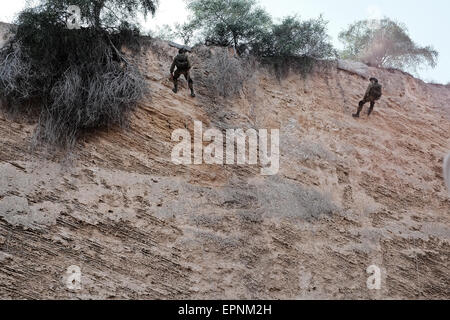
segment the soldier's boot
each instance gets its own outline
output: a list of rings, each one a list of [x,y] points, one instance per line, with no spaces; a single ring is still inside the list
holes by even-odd
[[[370,116],[374,108],[374,103],[371,103],[370,107],[368,111],[368,116]]]
[[[174,88],[171,90],[175,93],[179,92],[178,91],[178,85],[177,80],[174,80]]]
[[[194,90],[193,86],[193,82],[190,78],[188,82],[189,86],[189,87],[191,91],[191,97],[195,97],[196,96]]]
[[[362,100],[360,103],[359,101],[359,105],[357,111],[357,113],[355,114],[353,114],[351,115],[355,118],[359,118],[360,116],[360,114],[363,108],[364,103],[363,102]]]

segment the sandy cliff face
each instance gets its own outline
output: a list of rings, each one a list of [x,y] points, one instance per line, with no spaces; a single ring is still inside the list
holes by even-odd
[[[450,149],[450,88],[426,84],[402,72],[373,69],[362,70],[378,78],[384,87],[384,95],[370,118],[355,120],[351,116],[367,84],[360,76],[334,67],[314,73],[305,79],[294,73],[279,82],[268,70],[258,68],[246,83],[239,97],[228,99],[213,97],[205,87],[206,71],[199,69],[202,57],[194,52],[192,57],[198,96],[192,99],[183,80],[179,94],[173,95],[168,75],[170,61],[177,51],[162,43],[155,43],[140,57],[151,91],[150,97],[139,104],[128,130],[114,129],[85,136],[70,161],[61,162],[58,157],[29,151],[30,138],[35,125],[0,117],[0,298],[276,298],[450,298],[450,200],[442,178],[442,159]],[[173,129],[186,128],[192,132],[194,120],[202,121],[206,128],[251,128],[280,129],[280,172],[274,176],[262,177],[258,166],[174,165],[171,160]],[[69,290],[66,281],[66,269],[73,264],[81,268],[81,290]],[[374,264],[381,269],[381,290],[367,290],[367,267]]]

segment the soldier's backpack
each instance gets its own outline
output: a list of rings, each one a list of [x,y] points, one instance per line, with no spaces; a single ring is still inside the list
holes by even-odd
[[[371,87],[369,95],[376,100],[380,99],[382,95],[382,86],[378,83],[376,83]]]
[[[180,54],[176,56],[175,60],[175,64],[177,68],[181,70],[185,70],[189,68],[189,66],[188,57],[184,54]]]

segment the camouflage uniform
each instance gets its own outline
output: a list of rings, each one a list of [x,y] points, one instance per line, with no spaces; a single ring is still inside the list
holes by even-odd
[[[175,57],[170,69],[170,73],[171,73],[174,84],[173,92],[177,94],[178,89],[178,78],[183,74],[185,78],[188,82],[188,85],[191,91],[191,97],[195,97],[193,86],[193,81],[190,75],[191,64],[187,55],[183,49],[181,49],[179,54]],[[185,64],[185,67],[180,67],[180,64]],[[176,69],[175,71],[175,67],[177,67]]]
[[[371,82],[368,87],[365,94],[363,99],[359,103],[358,109],[356,114],[353,114],[354,117],[359,117],[359,115],[362,110],[365,103],[370,102],[370,107],[368,111],[368,113],[369,117],[373,110],[376,101],[380,99],[381,97],[381,85],[379,85],[378,80],[374,78],[369,79]],[[379,92],[378,94],[376,93]]]

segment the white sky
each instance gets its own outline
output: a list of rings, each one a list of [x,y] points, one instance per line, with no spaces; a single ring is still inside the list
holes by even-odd
[[[337,38],[338,34],[352,22],[367,18],[379,18],[386,16],[405,23],[409,30],[412,39],[421,45],[433,45],[440,53],[438,66],[434,69],[421,70],[420,75],[424,80],[445,83],[450,83],[450,43],[448,39],[448,33],[450,29],[450,20],[447,16],[450,11],[450,0],[430,0],[426,1],[420,0],[328,0],[259,0],[259,4],[267,10],[275,19],[288,15],[297,14],[304,19],[316,17],[323,13],[325,19],[329,21],[329,32],[336,47],[341,48],[341,45]],[[187,20],[188,15],[184,0],[160,0],[160,5],[154,18],[149,17],[144,25],[145,30],[154,29],[165,24],[172,25],[177,22],[181,23]],[[0,9],[0,21],[11,22],[16,14],[25,6],[25,0],[1,0]]]

